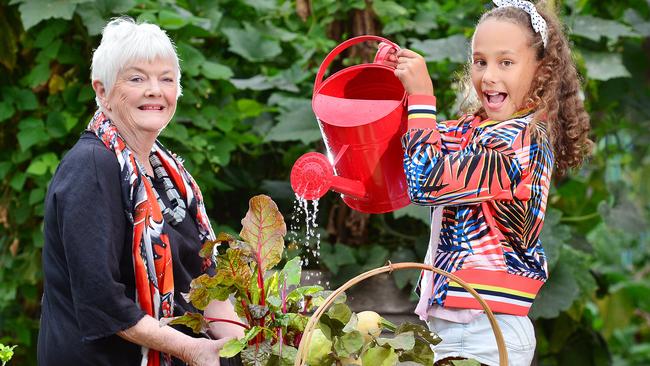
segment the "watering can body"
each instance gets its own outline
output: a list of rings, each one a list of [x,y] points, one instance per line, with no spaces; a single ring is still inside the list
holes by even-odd
[[[381,58],[385,56],[391,47],[400,48],[384,38],[373,36],[361,36],[346,41],[333,50],[322,63],[316,79],[312,101],[312,107],[320,127],[328,157],[317,153],[307,153],[295,162],[291,175],[291,184],[296,194],[307,199],[317,199],[331,189],[341,193],[344,201],[350,208],[367,213],[383,213],[396,210],[409,204],[406,181],[402,163],[403,155],[400,138],[406,131],[407,120],[405,90],[391,67],[381,64]],[[339,71],[323,81],[323,76],[331,61],[344,49],[368,39],[383,42],[374,63],[355,65]]]

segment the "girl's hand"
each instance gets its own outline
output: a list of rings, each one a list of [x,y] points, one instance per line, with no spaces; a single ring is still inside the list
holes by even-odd
[[[394,54],[388,55],[387,60],[383,63],[388,65],[391,61],[396,63],[395,75],[400,79],[406,91],[410,95],[434,95],[433,87],[424,58],[416,52],[407,49],[403,49]]]
[[[224,338],[217,340],[212,340],[204,338],[196,338],[191,347],[188,351],[185,360],[189,366],[220,366],[219,356],[219,352],[225,343],[233,338]]]

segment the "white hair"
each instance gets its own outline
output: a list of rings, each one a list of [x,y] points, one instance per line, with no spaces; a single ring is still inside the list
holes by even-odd
[[[147,23],[138,24],[130,17],[113,18],[103,29],[101,42],[93,54],[91,69],[91,81],[97,80],[101,81],[105,89],[106,95],[109,95],[119,73],[124,68],[135,61],[145,61],[150,62],[158,58],[172,60],[176,68],[177,92],[177,99],[182,93],[180,82],[181,78],[179,60],[174,45],[165,32],[156,25]],[[102,108],[98,97],[95,97],[97,105]]]

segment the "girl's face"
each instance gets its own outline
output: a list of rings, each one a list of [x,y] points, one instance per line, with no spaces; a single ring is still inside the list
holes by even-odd
[[[477,26],[473,40],[471,73],[472,83],[483,106],[489,118],[493,120],[506,120],[516,112],[525,107],[524,101],[529,90],[538,65],[535,51],[530,45],[529,30],[519,25],[506,21],[494,19],[487,19]]]
[[[169,60],[157,59],[151,62],[142,61],[133,63],[124,68],[118,75],[109,97],[109,103],[112,107],[112,111],[127,128],[135,133],[159,133],[169,122],[175,113],[177,98],[176,68],[173,62]]]

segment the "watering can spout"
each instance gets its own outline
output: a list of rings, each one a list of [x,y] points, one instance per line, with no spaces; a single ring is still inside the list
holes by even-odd
[[[295,162],[291,172],[290,180],[293,190],[299,197],[310,200],[315,200],[325,195],[330,189],[343,194],[362,199],[366,197],[366,190],[362,182],[355,180],[334,175],[334,171],[332,166],[326,156],[322,154],[314,152],[310,152],[302,156]]]

